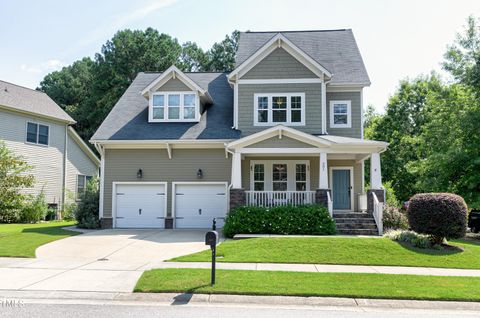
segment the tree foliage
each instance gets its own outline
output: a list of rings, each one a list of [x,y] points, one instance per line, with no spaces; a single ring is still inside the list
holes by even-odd
[[[448,47],[443,65],[444,69],[452,75],[453,82],[442,81],[439,76],[433,73],[429,76],[422,76],[415,79],[401,81],[398,90],[389,100],[384,115],[374,117],[365,124],[365,138],[383,140],[390,143],[389,150],[382,155],[382,165],[383,179],[391,181],[396,194],[400,200],[407,200],[416,192],[452,192],[461,195],[471,207],[480,207],[480,30],[478,21],[470,16],[463,34],[458,34],[455,43]]]
[[[123,30],[118,32],[104,44],[93,60],[87,57],[77,61],[71,65],[46,75],[40,85],[40,89],[46,93],[77,121],[76,128],[82,138],[88,141],[117,101],[134,79],[139,72],[162,72],[172,65],[175,65],[184,71],[228,71],[234,69],[235,59],[235,53],[238,42],[239,32],[235,31],[220,42],[213,45],[211,49],[205,52],[194,42],[179,43],[177,39],[151,28],[144,30]]]
[[[27,197],[19,191],[23,188],[32,187],[34,183],[34,177],[28,173],[31,168],[22,158],[13,154],[7,147],[4,142],[0,141],[0,222],[5,223],[17,222],[19,214]]]

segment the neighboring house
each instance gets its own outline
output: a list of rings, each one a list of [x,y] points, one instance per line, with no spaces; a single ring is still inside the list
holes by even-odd
[[[100,213],[103,227],[208,228],[215,216],[221,226],[228,210],[239,205],[275,205],[319,203],[326,205],[336,218],[345,217],[339,229],[344,233],[376,233],[375,222],[365,214],[353,213],[360,211],[359,198],[364,191],[364,160],[371,158],[371,177],[368,208],[376,217],[379,232],[381,232],[381,203],[384,199],[380,168],[380,153],[386,149],[388,143],[363,139],[363,87],[371,85],[351,29],[322,31],[286,32],[241,32],[236,59],[236,69],[229,73],[182,72],[174,66],[162,73],[140,73],[123,95],[91,139],[101,154],[102,169]]]
[[[15,154],[21,156],[33,167],[30,173],[35,176],[35,187],[24,189],[26,193],[37,195],[43,190],[47,201],[52,207],[60,208],[71,197],[74,201],[84,191],[87,179],[98,174],[100,161],[97,157],[71,126],[76,122],[50,98],[45,93],[6,82],[0,80],[0,137]]]

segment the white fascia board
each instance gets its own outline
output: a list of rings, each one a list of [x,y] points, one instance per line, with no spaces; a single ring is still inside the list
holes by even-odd
[[[245,73],[252,68],[277,48],[282,48],[301,62],[316,74],[323,79],[324,74],[331,78],[333,74],[298,47],[280,33],[279,33],[273,37],[227,76],[229,80],[233,80],[236,76],[239,77],[241,72]]]
[[[90,141],[91,143],[101,145],[108,149],[154,149],[166,149],[169,147],[172,149],[181,149],[202,148],[206,149],[210,148],[219,149],[223,149],[226,143],[230,142],[232,140],[228,140],[223,140],[134,140],[130,141],[122,140],[96,140]]]

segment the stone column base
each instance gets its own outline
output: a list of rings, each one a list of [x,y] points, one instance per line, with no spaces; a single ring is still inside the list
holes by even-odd
[[[373,197],[372,193],[375,193],[377,197],[380,202],[384,202],[385,195],[385,190],[381,189],[372,189],[367,191],[367,211],[370,213],[374,212],[373,211]]]
[[[100,221],[100,225],[102,229],[109,229],[113,228],[113,219],[111,218],[101,218]]]
[[[166,217],[165,220],[165,229],[173,229],[173,218],[171,217]]]
[[[328,208],[328,197],[327,193],[330,193],[331,195],[331,190],[329,189],[317,189],[315,195],[315,203],[321,205],[323,205]]]
[[[230,189],[230,200],[229,209],[231,210],[241,206],[245,206],[246,204],[246,194],[244,189],[232,189],[234,188]]]

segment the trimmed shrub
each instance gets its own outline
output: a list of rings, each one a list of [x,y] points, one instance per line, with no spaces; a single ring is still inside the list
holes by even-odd
[[[42,220],[46,217],[49,208],[45,198],[45,194],[42,190],[38,195],[34,197],[29,201],[26,202],[20,212],[19,217],[19,221],[25,223],[36,223]]]
[[[408,219],[411,229],[418,233],[429,235],[435,244],[441,244],[446,239],[452,239],[464,237],[467,229],[467,206],[463,198],[457,195],[449,193],[421,193],[413,196],[410,200],[408,208]]]
[[[301,235],[331,235],[336,233],[336,227],[335,222],[330,216],[326,208],[319,205],[306,205],[304,206],[283,206],[267,208],[265,207],[252,207],[248,206],[236,208],[228,213],[223,230],[225,236],[231,238],[237,234],[275,234],[292,235],[296,234]]]
[[[399,208],[392,206],[387,205],[384,209],[383,214],[383,225],[385,229],[390,229],[394,230],[401,229],[408,229],[408,221],[407,217]]]
[[[84,193],[81,195],[80,200],[75,210],[75,218],[77,222],[77,226],[80,228],[95,229],[100,227],[99,216],[99,182],[98,178],[92,178],[87,184]]]
[[[394,241],[410,244],[412,246],[419,248],[430,248],[434,247],[431,240],[430,236],[426,235],[419,234],[413,231],[398,230],[394,230],[386,233],[384,236],[389,238]]]

